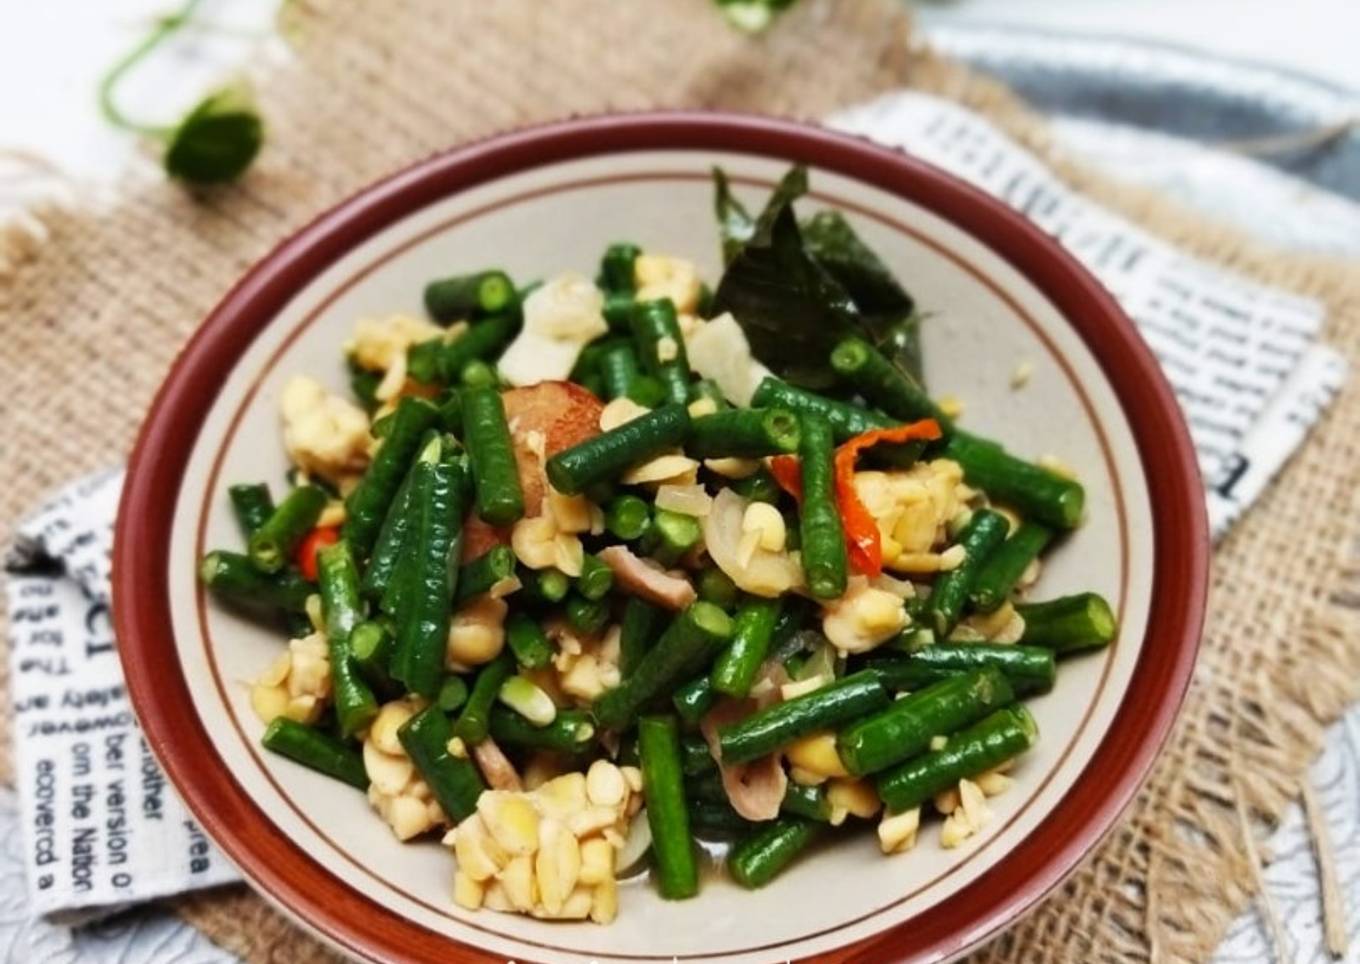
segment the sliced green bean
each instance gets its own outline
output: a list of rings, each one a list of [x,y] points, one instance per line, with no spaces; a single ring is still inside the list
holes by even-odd
[[[586,553],[583,558],[581,575],[576,578],[576,589],[585,599],[594,601],[603,599],[613,587],[614,579],[613,570],[594,553]]]
[[[406,396],[398,403],[392,427],[357,486],[346,499],[346,519],[341,532],[358,559],[367,560],[384,521],[411,463],[422,447],[424,433],[434,425],[439,412],[427,400]]]
[[[647,532],[651,525],[651,511],[647,502],[634,494],[621,494],[610,500],[605,509],[605,529],[616,538],[626,542],[637,540]]]
[[[455,276],[431,282],[425,287],[424,298],[426,309],[433,319],[443,324],[496,314],[515,306],[517,296],[513,283],[506,272],[494,269],[465,275]]]
[[[462,677],[455,675],[447,675],[442,683],[434,702],[442,712],[449,713],[457,712],[466,702],[469,694],[468,686]]]
[[[768,654],[781,611],[781,600],[750,597],[740,607],[735,615],[732,641],[715,662],[711,675],[713,687],[718,693],[738,698],[747,696],[759,669]]]
[[[566,618],[569,626],[579,633],[589,636],[600,632],[608,621],[610,611],[607,599],[591,600],[577,593],[570,593],[564,605]]]
[[[270,575],[260,572],[244,554],[217,549],[205,555],[200,563],[199,576],[204,585],[217,596],[230,602],[250,608],[263,609],[277,609],[293,613],[304,613],[307,599],[316,589],[293,569]]]
[[[463,396],[464,442],[471,458],[478,516],[491,525],[509,525],[524,516],[524,498],[519,479],[514,448],[508,426],[503,402],[499,392],[491,388],[466,389]]]
[[[706,565],[699,573],[695,580],[695,587],[699,598],[712,603],[726,610],[731,610],[741,598],[741,593],[730,577],[715,565]]]
[[[620,627],[620,678],[626,681],[655,640],[663,612],[656,606],[636,596],[629,596],[625,602]]]
[[[662,897],[671,900],[689,898],[698,892],[698,871],[684,794],[677,725],[672,717],[647,717],[638,722],[638,730],[643,789],[652,841],[658,887]]]
[[[697,724],[719,699],[720,694],[715,691],[707,675],[697,677],[675,690],[672,696],[672,701],[677,712],[683,721],[692,725]]]
[[[723,611],[708,603],[697,601],[677,615],[654,646],[650,648],[619,686],[604,693],[594,704],[595,715],[602,727],[618,731],[630,725],[641,708],[692,673],[699,671],[715,650],[730,639],[731,620]]]
[[[1020,642],[1031,645],[1045,647],[1059,654],[1102,647],[1114,640],[1118,630],[1117,622],[1109,604],[1102,596],[1094,593],[1082,593],[1043,602],[1016,605],[1016,610],[1026,623]]]
[[[631,295],[636,290],[635,281],[635,261],[642,251],[637,245],[630,242],[617,242],[609,245],[602,257],[599,274],[597,281],[600,288],[607,292],[617,292]]]
[[[664,566],[669,567],[676,565],[682,557],[697,545],[702,537],[702,529],[699,522],[695,517],[665,509],[656,509],[652,517],[652,523],[640,546],[643,552],[653,557]]]
[[[571,587],[571,579],[558,569],[550,568],[535,570],[521,568],[518,573],[522,585],[519,595],[530,601],[540,604],[555,604],[565,599]]]
[[[362,602],[360,597],[358,572],[348,543],[343,540],[323,548],[316,554],[322,610],[325,623],[331,673],[333,703],[342,736],[348,738],[365,729],[377,715],[378,705],[372,689],[364,679],[351,658],[350,636],[362,617]]]
[[[699,459],[737,457],[753,458],[798,452],[800,437],[799,417],[790,410],[778,408],[750,408],[724,411],[692,419],[688,438],[685,444],[686,454]]]
[[[924,751],[935,736],[948,735],[1015,700],[1013,689],[1001,672],[991,666],[948,678],[895,701],[875,714],[854,722],[838,734],[837,745],[841,760],[850,774],[859,775],[877,772]]]
[[[238,484],[229,487],[228,492],[235,516],[244,538],[248,541],[255,531],[262,527],[274,513],[275,507],[268,485],[262,482]]]
[[[506,622],[506,642],[519,665],[527,669],[540,669],[550,664],[555,651],[552,645],[536,619],[521,610],[509,613]]]
[[[952,422],[929,397],[922,386],[908,373],[894,364],[884,355],[862,338],[852,336],[841,341],[833,350],[830,357],[831,367],[843,380],[893,417],[907,422],[933,418],[946,436],[952,431]]]
[[[921,647],[909,655],[880,657],[870,661],[867,666],[878,674],[885,687],[894,690],[918,690],[950,677],[992,666],[1004,675],[1018,697],[1050,691],[1055,681],[1056,669],[1053,651],[1043,647],[1017,644],[968,643],[954,645],[941,643]]]
[[[598,368],[603,385],[605,397],[610,400],[626,396],[639,373],[639,366],[634,349],[626,343],[613,345],[602,354],[599,360]]]
[[[1030,712],[1021,704],[1000,709],[966,729],[951,736],[943,749],[916,756],[880,776],[876,783],[878,793],[888,811],[901,812],[920,805],[948,787],[954,786],[962,779],[974,777],[1019,755],[1032,747],[1038,737],[1038,728]]]
[[[991,555],[976,574],[969,595],[970,605],[983,612],[993,612],[1005,602],[1026,570],[1050,542],[1054,534],[1052,529],[1040,523],[1023,522]]]
[[[690,373],[683,336],[679,327],[675,305],[667,298],[637,303],[633,307],[631,322],[637,354],[643,369],[662,382],[668,402],[684,405],[688,402]]]
[[[292,559],[299,545],[315,526],[329,499],[323,490],[310,484],[293,489],[262,525],[251,534],[248,541],[248,556],[260,572],[276,573],[285,568]]]
[[[810,592],[819,599],[833,599],[845,594],[848,576],[848,564],[844,533],[834,493],[833,444],[830,426],[826,419],[815,415],[807,415],[802,418],[801,441],[799,447],[802,494],[800,510],[800,535],[802,563]]]
[[[890,702],[890,696],[872,671],[860,671],[811,692],[760,710],[738,722],[719,728],[718,735],[722,758],[725,763],[741,763],[764,756],[813,731],[858,719],[879,710]]]
[[[741,886],[751,889],[761,888],[787,867],[799,853],[806,849],[822,832],[823,824],[798,817],[782,817],[774,821],[762,825],[736,844],[727,855],[727,866],[730,874]]]
[[[1005,517],[995,511],[984,509],[973,512],[969,521],[959,535],[957,544],[963,547],[965,554],[963,561],[937,578],[925,607],[925,623],[935,631],[937,637],[947,637],[959,620],[966,599],[974,584],[977,574],[986,562],[1005,540],[1009,525]]]
[[[942,449],[942,456],[960,463],[968,484],[983,489],[995,501],[1013,506],[1027,518],[1061,529],[1072,529],[1080,523],[1084,509],[1084,490],[1081,484],[1008,454],[996,443],[957,431]]]
[[[436,706],[430,706],[410,718],[398,730],[399,741],[449,819],[456,824],[476,812],[476,803],[486,786],[476,766],[468,758],[452,756],[448,751],[448,744],[453,734],[447,715]]]
[[[866,432],[895,427],[902,424],[897,420],[873,410],[834,400],[788,384],[773,376],[767,376],[759,385],[751,400],[751,407],[776,407],[793,411],[801,416],[814,415],[825,418],[830,425],[835,442],[840,443]],[[909,466],[917,460],[924,447],[922,442],[911,442],[898,445],[883,444],[874,447],[872,454],[875,459],[894,465]]]
[[[536,726],[524,717],[507,707],[498,705],[490,710],[490,734],[499,746],[574,754],[588,748],[595,734],[595,727],[585,712],[580,710],[560,710],[552,722],[544,726]]]
[[[508,545],[498,544],[493,546],[480,556],[461,565],[457,581],[456,602],[460,603],[491,591],[494,587],[515,576],[516,562],[513,550]]]
[[[361,593],[372,601],[384,601],[383,610],[391,615],[400,601],[400,589],[394,589],[392,598],[385,598],[395,576],[401,567],[408,545],[408,538],[417,516],[413,508],[412,493],[415,473],[413,465],[402,480],[381,524],[361,580]],[[426,434],[424,442],[416,457],[416,462],[437,462],[442,454],[442,440],[437,432],[431,428]]]
[[[286,717],[278,717],[267,726],[261,743],[271,751],[318,772],[348,784],[360,790],[366,790],[370,783],[360,754],[352,747],[333,736],[314,728],[306,726]]]
[[[412,497],[416,519],[408,540],[411,578],[402,594],[404,606],[397,613],[397,644],[392,674],[416,693],[433,699],[442,679],[447,640],[457,576],[463,513],[464,471],[461,464],[446,458],[435,464],[418,462]]]
[[[394,636],[386,627],[375,621],[363,621],[356,624],[350,634],[349,647],[351,662],[376,694],[394,692],[396,688],[389,671],[392,656],[395,646]]]
[[[682,443],[689,426],[689,416],[683,404],[668,404],[606,432],[588,439],[549,458],[546,468],[548,479],[558,491],[568,494],[578,494],[597,482],[614,480],[633,465],[647,460]]]
[[[515,662],[510,653],[503,651],[497,658],[483,666],[477,675],[467,700],[453,728],[453,733],[470,746],[482,742],[488,734],[491,711],[502,685],[515,672]]]

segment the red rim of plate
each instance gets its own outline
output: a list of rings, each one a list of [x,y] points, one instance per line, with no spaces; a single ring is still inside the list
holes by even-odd
[[[395,174],[340,204],[285,241],[248,272],[209,315],[175,364],[153,403],[130,460],[116,528],[112,575],[115,625],[129,690],[149,745],[204,830],[265,895],[354,955],[377,960],[433,961],[484,954],[378,905],[322,867],[276,828],[225,767],[193,707],[172,634],[168,574],[173,514],[184,471],[215,394],[203,386],[221,386],[248,346],[298,291],[345,253],[401,218],[462,190],[545,164],[612,153],[649,150],[733,150],[808,164],[873,185],[932,211],[983,243],[1027,277],[1063,314],[1097,360],[1127,415],[1147,480],[1155,480],[1153,605],[1139,660],[1109,732],[1061,805],[1061,821],[1050,817],[968,887],[968,900],[947,902],[840,951],[841,959],[939,958],[960,952],[1012,923],[1058,884],[1103,837],[1135,795],[1170,732],[1191,677],[1204,616],[1209,548],[1203,492],[1191,440],[1171,390],[1134,326],[1095,279],[1054,241],[1002,203],[935,167],[861,140],[793,122],[721,113],[676,112],[588,117],[519,131],[442,153]]]

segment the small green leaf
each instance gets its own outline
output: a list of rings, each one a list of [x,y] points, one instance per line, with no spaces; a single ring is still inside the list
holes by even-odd
[[[194,184],[211,184],[229,182],[241,176],[253,161],[262,146],[264,135],[263,124],[248,88],[238,84],[213,92],[192,109],[171,135],[164,158],[165,169],[172,176]]]

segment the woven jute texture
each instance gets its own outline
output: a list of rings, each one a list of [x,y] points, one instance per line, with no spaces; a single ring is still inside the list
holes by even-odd
[[[1149,193],[1112,184],[1054,154],[1039,120],[1000,86],[912,45],[907,17],[892,0],[803,0],[767,34],[752,39],[725,27],[709,0],[619,3],[608,0],[357,0],[335,5],[304,0],[287,5],[288,61],[260,70],[259,89],[270,126],[269,145],[242,186],[193,197],[163,181],[147,164],[105,209],[47,213],[48,242],[0,280],[0,425],[0,539],[7,541],[14,520],[58,482],[125,458],[139,420],[181,343],[232,281],[282,237],[365,183],[439,149],[524,124],[601,111],[680,106],[739,109],[806,119],[905,85],[955,99],[985,115],[1046,159],[1076,188],[1206,259],[1327,304],[1327,340],[1360,360],[1360,280],[1343,266],[1265,248],[1227,228],[1207,224]],[[1239,831],[1239,810],[1262,832],[1297,794],[1297,780],[1322,745],[1323,727],[1360,693],[1360,637],[1354,622],[1356,483],[1360,478],[1360,388],[1353,380],[1285,472],[1215,553],[1210,616],[1200,666],[1182,718],[1154,776],[1117,829],[1052,899],[977,956],[983,961],[1204,960],[1255,889]],[[249,961],[309,961],[330,955],[242,887],[180,898],[175,905],[184,918]]]

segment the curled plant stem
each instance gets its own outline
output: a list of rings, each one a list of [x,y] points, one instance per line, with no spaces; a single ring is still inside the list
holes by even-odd
[[[188,0],[179,11],[159,19],[154,30],[136,46],[115,63],[102,78],[99,88],[99,101],[101,112],[108,121],[115,126],[163,141],[168,139],[174,134],[175,126],[157,126],[140,123],[128,117],[118,106],[114,97],[115,88],[128,73],[166,39],[182,27],[193,15],[202,0]]]

